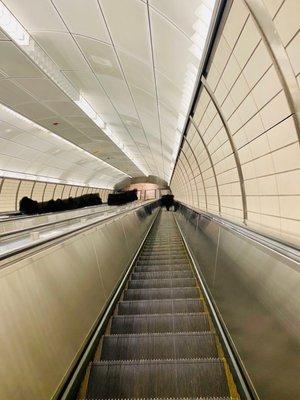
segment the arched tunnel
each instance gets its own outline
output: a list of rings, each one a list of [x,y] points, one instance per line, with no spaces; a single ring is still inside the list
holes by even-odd
[[[291,400],[300,398],[299,362],[300,336],[300,147],[300,0],[0,0],[0,400],[191,399]]]

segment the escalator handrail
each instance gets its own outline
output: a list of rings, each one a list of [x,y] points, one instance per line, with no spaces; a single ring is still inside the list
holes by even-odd
[[[93,213],[88,213],[69,218],[66,218],[62,220],[56,221],[52,221],[30,227],[24,228],[17,230],[13,230],[1,233],[0,234],[0,240],[7,237],[17,235],[28,232],[38,230],[36,229],[44,228],[49,226],[63,224],[67,222],[72,221],[90,216],[96,216],[98,215],[109,211],[109,209],[104,209],[106,210],[100,210]],[[46,213],[48,214],[43,214],[34,216],[30,216],[31,218],[34,217],[40,217],[44,216],[53,215],[57,213]],[[75,210],[68,210],[63,212],[59,212],[59,214],[66,212],[77,211]],[[147,204],[148,203],[143,203],[143,205]],[[114,208],[110,209],[114,211]]]
[[[200,210],[178,200],[177,203],[207,219],[214,222],[230,231],[235,233],[259,244],[270,250],[274,251],[282,256],[298,263],[300,262],[300,249],[295,246],[291,244],[285,243],[276,238],[268,236],[262,233],[260,233],[246,226],[239,225],[239,224],[228,220],[219,216],[214,215],[206,211]]]
[[[59,233],[52,237],[38,240],[33,243],[31,243],[24,245],[0,255],[0,262],[14,256],[16,256],[26,251],[32,250],[41,246],[45,245],[49,245],[57,244],[68,236],[69,237],[73,236],[83,231],[88,230],[98,225],[104,224],[111,220],[132,212],[137,210],[137,209],[145,207],[158,202],[158,200],[154,200],[145,204],[141,204],[128,210],[129,209],[125,210],[113,215],[109,215],[105,218],[104,218],[99,221],[88,222],[84,223],[79,227],[71,229],[67,232]],[[0,269],[4,269],[3,265]]]

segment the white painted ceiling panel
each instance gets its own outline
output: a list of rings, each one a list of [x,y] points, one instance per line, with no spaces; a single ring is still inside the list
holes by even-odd
[[[191,40],[184,35],[172,24],[155,11],[151,11],[151,17],[153,32],[154,61],[156,69],[163,74],[177,86],[182,87],[188,63],[193,62],[194,61],[194,57],[189,50],[192,43]]]
[[[0,90],[1,102],[12,106],[28,102],[33,102],[34,98],[27,93],[22,90],[11,81],[6,79],[1,79],[0,82]]]
[[[38,32],[32,35],[34,38],[47,53],[58,66],[62,70],[73,70],[75,65],[77,70],[84,71],[89,69],[87,64],[83,57],[74,40],[69,33],[57,32]]]
[[[138,0],[99,0],[114,44],[118,49],[122,49],[137,58],[145,62],[151,63],[151,52],[148,28],[148,22],[147,9],[145,4]]]
[[[59,17],[57,13],[50,0],[24,0],[20,1],[14,0],[5,0],[4,3],[8,8],[17,18],[26,29],[30,32],[55,31],[61,31],[59,32],[67,31],[65,26],[62,21]]]
[[[64,94],[62,92],[56,85],[47,79],[43,78],[18,78],[13,81],[24,89],[35,97],[39,100],[44,101],[69,101],[71,103],[68,97]]]
[[[150,5],[168,19],[180,30],[189,38],[193,35],[193,24],[197,21],[196,11],[200,5],[201,1],[197,0],[184,0],[184,5],[182,0],[149,0]],[[211,0],[207,0],[208,2]]]
[[[1,53],[0,62],[0,70],[6,74],[10,77],[42,77],[42,74],[36,66],[32,62],[25,58],[21,51],[17,47],[17,46],[10,41],[0,41],[0,55]]]
[[[153,68],[152,64],[147,63],[140,60],[132,55],[128,54],[123,51],[118,51],[119,57],[126,77],[128,82],[131,87],[136,87],[149,93],[155,96],[155,84],[153,74]]]
[[[98,5],[97,0],[58,0],[52,0],[58,12],[63,16],[63,19],[71,33],[74,33],[93,38],[106,42],[109,42],[109,37],[105,23]],[[84,19],[82,14],[84,8]]]

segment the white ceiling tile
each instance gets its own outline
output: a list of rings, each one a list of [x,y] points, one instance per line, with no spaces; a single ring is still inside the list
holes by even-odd
[[[79,107],[69,100],[70,101],[48,101],[44,102],[45,105],[53,110],[53,111],[61,116],[71,116],[69,115],[85,117],[86,118],[84,113],[79,108]]]
[[[103,17],[98,4],[97,0],[58,0],[53,0],[54,3],[71,33],[87,36],[106,42],[110,42],[109,36],[107,30]]]
[[[5,104],[11,107],[20,104],[27,102],[31,102],[35,100],[29,94],[25,92],[15,85],[12,81],[2,79],[4,80],[0,80],[0,102]]]
[[[63,70],[88,70],[88,66],[76,44],[70,34],[66,33],[58,32],[36,32],[33,36],[41,46],[57,65]]]
[[[129,117],[135,118],[137,117],[135,109],[133,104],[127,87],[124,80],[119,79],[106,75],[102,75],[98,77],[100,77],[102,85],[115,105],[116,109],[118,110],[119,114],[123,114]]]
[[[82,94],[99,115],[103,118],[102,119],[108,123],[111,123],[115,121],[120,121],[112,105],[109,101],[99,82],[95,76],[91,71],[68,71],[64,73],[68,78],[76,87]]]
[[[189,50],[191,43],[189,39],[187,39],[185,35],[176,29],[173,25],[169,23],[155,11],[150,11],[151,18],[155,68],[159,70],[163,74],[177,86],[182,87],[188,63],[195,61],[195,58]]]
[[[66,117],[66,119],[70,124],[76,128],[80,129],[84,129],[88,127],[95,127],[94,123],[90,120],[83,116],[81,117],[73,116],[70,116]]]
[[[67,100],[68,98],[57,86],[48,79],[44,78],[19,78],[14,80],[15,82],[39,100],[44,101],[50,100],[55,101],[55,100],[60,101]]]
[[[75,37],[80,47],[87,58],[93,70],[97,74],[102,75],[106,75],[115,77],[120,78],[122,77],[116,57],[114,52],[112,46],[103,43],[99,41],[88,38],[77,36]]]
[[[111,33],[113,41],[116,47],[123,49],[147,63],[149,63],[151,59],[151,50],[149,36],[148,22],[147,9],[145,5],[138,0],[99,0]]]
[[[37,67],[17,48],[17,46],[10,41],[0,41],[0,55],[1,53],[0,62],[0,70],[2,71],[10,77],[42,77],[43,75]]]
[[[21,104],[19,105],[14,107],[14,110],[30,119],[34,121],[36,121],[39,119],[50,117],[53,113],[48,109],[39,103],[37,102],[31,102],[33,103],[29,103]]]
[[[195,13],[197,9],[200,5],[202,3],[201,0],[184,0],[184,7],[182,1],[183,0],[149,0],[150,6],[152,6],[161,13],[169,19],[190,38],[193,35],[194,31],[192,27],[196,21],[197,17]]]
[[[55,9],[52,4],[50,0],[24,0],[20,1],[16,0],[5,0],[5,4],[9,9],[17,18],[29,32],[40,31],[68,31],[64,25]]]
[[[141,61],[129,54],[122,51],[117,51],[127,80],[130,85],[144,90],[155,95],[155,88],[154,83],[153,68],[152,63],[146,63]]]
[[[156,99],[155,94],[150,92],[150,93],[143,90],[139,88],[132,88],[132,94],[136,103],[139,114],[142,113],[150,115],[156,118],[157,120],[157,112]]]
[[[159,102],[161,102],[165,104],[169,109],[173,109],[175,112],[179,113],[180,109],[180,106],[182,98],[182,92],[181,92],[176,85],[165,76],[157,71],[156,77],[157,77],[158,98]]]

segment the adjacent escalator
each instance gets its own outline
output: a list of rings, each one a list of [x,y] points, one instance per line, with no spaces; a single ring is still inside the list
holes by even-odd
[[[198,398],[239,399],[238,394],[196,278],[172,212],[161,213],[146,240],[137,260],[124,291],[101,340],[94,360],[89,367],[81,389],[80,398],[93,399]]]

